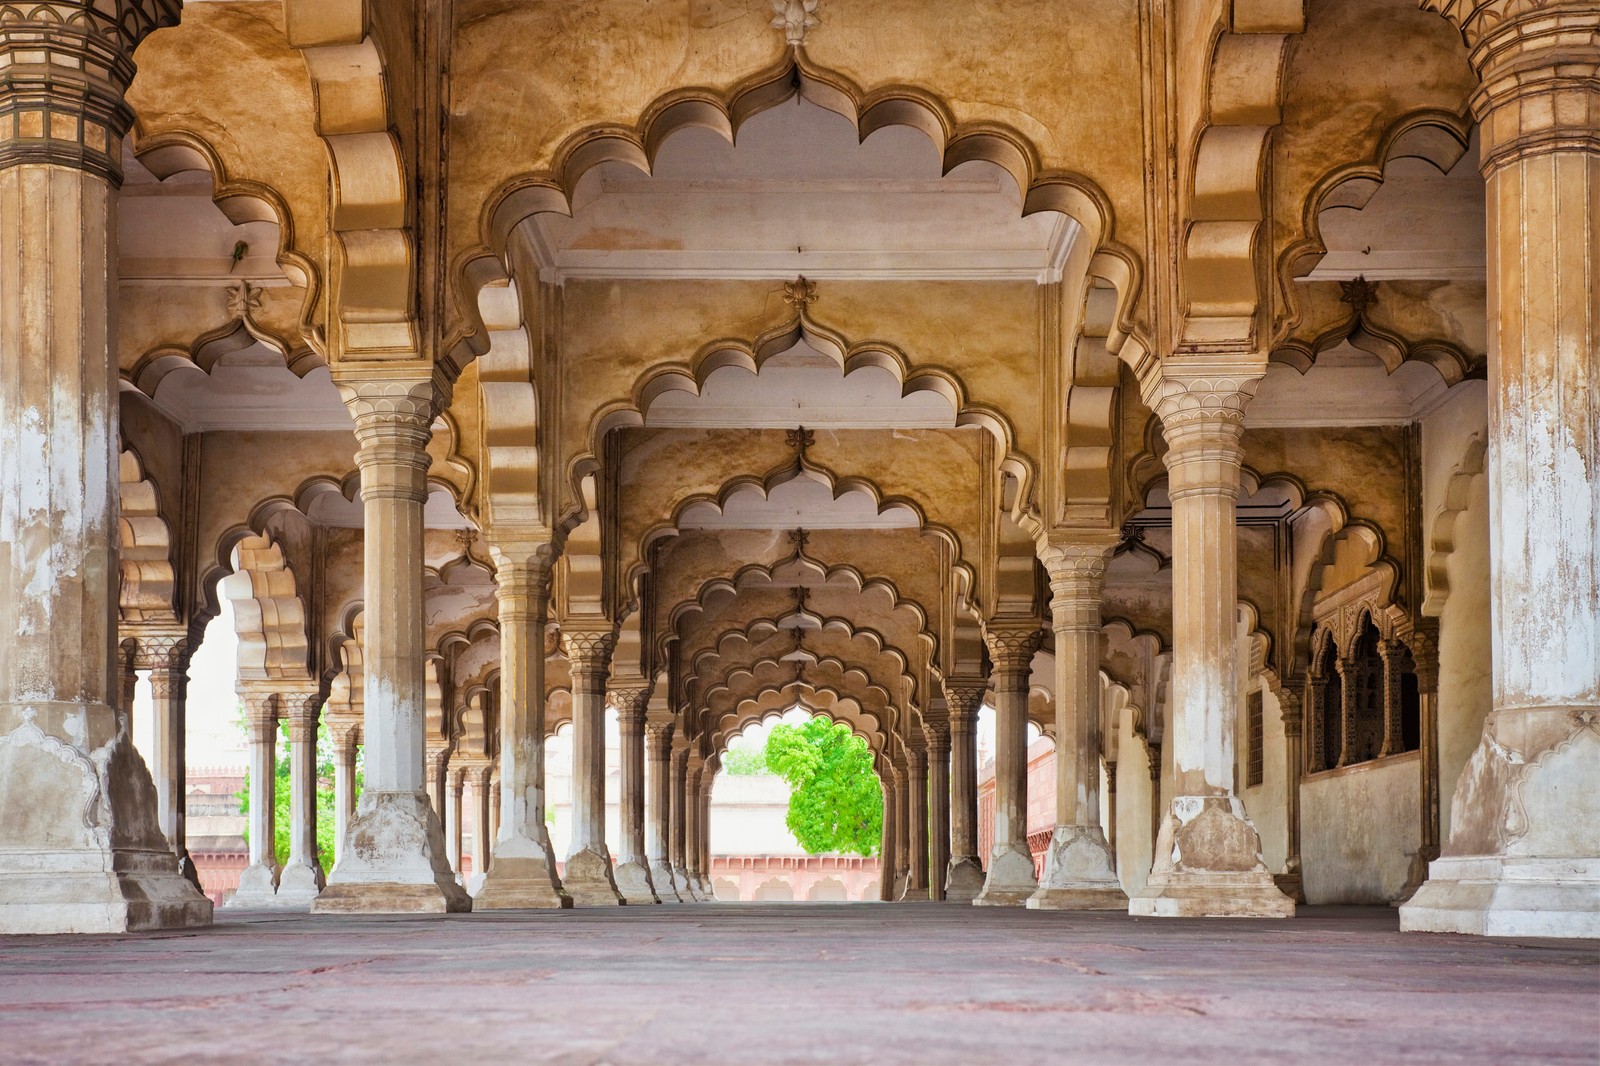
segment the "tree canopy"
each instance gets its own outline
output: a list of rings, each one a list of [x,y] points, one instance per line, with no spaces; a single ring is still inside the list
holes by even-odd
[[[877,854],[881,843],[882,795],[869,747],[846,726],[816,716],[800,726],[778,725],[770,732],[765,751],[767,768],[790,784],[791,792],[786,824],[802,847],[810,853],[851,852],[865,856]]]

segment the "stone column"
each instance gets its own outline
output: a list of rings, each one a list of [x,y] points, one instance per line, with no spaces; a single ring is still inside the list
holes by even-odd
[[[153,717],[153,744],[150,770],[154,778],[157,795],[157,817],[162,832],[171,845],[183,876],[199,887],[198,875],[186,847],[186,727],[187,671],[191,656],[189,640],[185,635],[139,638],[139,655],[150,676]]]
[[[1116,858],[1100,823],[1101,715],[1100,647],[1101,607],[1106,564],[1119,539],[1117,531],[1093,530],[1053,531],[1039,553],[1050,578],[1055,667],[1056,767],[1056,822],[1039,887],[1026,903],[1034,909],[1125,910],[1128,901],[1116,874]]]
[[[489,806],[489,839],[493,841],[498,840],[503,791],[500,787],[499,776],[497,770],[491,770],[492,778],[488,786]]]
[[[987,690],[982,679],[947,679],[944,685],[950,720],[950,801],[951,851],[945,881],[945,897],[949,902],[969,903],[976,899],[984,885],[984,868],[978,853],[977,818],[977,756],[975,735],[977,715]]]
[[[1440,813],[1438,751],[1438,621],[1434,618],[1425,618],[1418,621],[1410,637],[1410,647],[1418,683],[1420,748],[1419,755],[1420,841],[1398,901],[1402,903],[1409,900],[1427,879],[1429,864],[1440,856]]]
[[[117,197],[123,136],[134,119],[122,96],[134,75],[133,50],[146,33],[179,21],[179,0],[113,3],[60,0],[52,3],[6,5],[0,27],[0,479],[0,686],[0,821],[8,848],[0,856],[0,933],[53,932],[107,933],[209,924],[212,905],[179,873],[177,860],[158,826],[156,786],[118,718],[117,658],[118,417],[115,354]]]
[[[1340,746],[1334,768],[1341,768],[1351,764],[1355,759],[1354,738],[1355,702],[1359,694],[1359,687],[1356,683],[1359,672],[1357,662],[1354,658],[1342,656],[1335,660],[1335,666],[1340,678],[1340,705],[1337,709],[1340,723]]]
[[[621,853],[614,874],[617,889],[628,903],[659,903],[651,878],[650,864],[645,845],[645,720],[651,686],[642,682],[637,684],[613,685],[611,692],[612,703],[617,707],[620,745],[619,789],[621,830]]]
[[[248,772],[249,815],[248,833],[249,865],[241,874],[238,888],[226,907],[252,909],[273,906],[276,902],[278,871],[275,850],[276,745],[279,731],[277,720],[277,695],[269,689],[260,687],[241,688],[238,695],[244,706],[250,746]]]
[[[456,882],[446,857],[442,827],[425,793],[425,656],[423,606],[423,507],[427,496],[428,444],[435,397],[431,377],[385,377],[370,369],[368,378],[340,380],[340,392],[355,421],[364,518],[364,788],[346,834],[347,845],[312,913],[434,913],[470,911],[471,900]]]
[[[925,900],[929,898],[929,824],[928,765],[925,751],[907,746],[909,841],[909,870],[907,898]]]
[[[979,905],[1022,906],[1039,886],[1027,837],[1027,703],[1032,657],[1042,643],[1042,632],[1034,622],[990,623],[984,634],[993,666],[996,719],[994,845],[982,891],[974,902]]]
[[[348,849],[347,837],[350,820],[355,808],[355,766],[358,743],[356,730],[351,728],[340,728],[332,731],[334,770],[335,861],[342,861]]]
[[[145,668],[140,665],[139,641],[130,638],[122,641],[118,649],[118,702],[117,709],[122,717],[122,726],[131,736],[134,720],[134,711],[139,670]]]
[[[930,898],[941,901],[946,898],[945,880],[950,861],[950,767],[951,737],[949,719],[930,715],[924,717],[924,733],[927,745],[928,787],[927,801],[929,849],[928,865]]]
[[[645,742],[649,765],[649,794],[647,806],[646,842],[651,883],[657,897],[662,902],[674,903],[682,901],[675,887],[670,854],[672,794],[672,747],[673,725],[669,722],[648,722],[645,727]]]
[[[673,887],[683,903],[695,900],[690,888],[686,863],[686,851],[688,836],[685,801],[688,753],[686,740],[679,738],[674,741],[674,749],[670,764],[670,853]]]
[[[1285,737],[1285,817],[1287,834],[1287,850],[1284,872],[1274,875],[1275,882],[1281,891],[1297,902],[1304,902],[1301,849],[1300,786],[1304,763],[1302,698],[1303,684],[1299,679],[1289,678],[1284,681],[1278,696]]]
[[[453,871],[460,877],[464,833],[463,828],[465,777],[464,771],[457,769],[447,772],[447,794],[445,816],[445,826],[447,857]]]
[[[684,772],[682,806],[684,826],[684,879],[690,897],[696,901],[704,901],[704,896],[700,883],[700,834],[702,827],[699,815],[699,794],[702,769],[700,757],[692,751],[687,753]]]
[[[319,690],[302,690],[280,693],[281,706],[288,728],[290,751],[290,855],[279,876],[277,898],[278,904],[308,907],[327,883],[316,844],[316,740],[318,717],[325,698]]]
[[[492,788],[493,766],[486,763],[474,772],[472,780],[474,803],[474,821],[473,844],[474,873],[470,881],[471,888],[479,888],[488,870],[492,867],[493,857],[492,837],[490,828],[491,814],[490,792]]]
[[[1117,824],[1117,760],[1105,760],[1107,794],[1106,801],[1106,815],[1104,831],[1114,862],[1117,856],[1116,842]]]
[[[1600,9],[1590,0],[1429,2],[1460,25],[1481,84],[1470,102],[1481,129],[1480,164],[1486,176],[1490,410],[1488,463],[1491,509],[1491,621],[1494,649],[1493,705],[1479,745],[1457,785],[1450,840],[1430,867],[1429,881],[1401,909],[1401,929],[1517,936],[1600,937],[1600,650],[1600,410],[1594,395],[1600,376],[1600,305],[1595,270],[1600,255]]]
[[[1159,743],[1147,743],[1147,754],[1148,770],[1151,786],[1151,837],[1153,852],[1157,842],[1165,808],[1162,802],[1162,784],[1163,772],[1161,746]]]
[[[1147,391],[1146,402],[1161,419],[1169,447],[1166,457],[1172,512],[1174,587],[1173,713],[1169,738],[1174,755],[1174,789],[1158,833],[1152,871],[1145,888],[1130,903],[1130,913],[1154,916],[1292,917],[1295,904],[1277,888],[1261,857],[1259,836],[1236,793],[1234,740],[1241,693],[1237,670],[1237,558],[1236,505],[1241,464],[1244,410],[1263,372],[1259,361],[1248,357],[1230,359],[1194,356],[1191,366],[1172,356]]]
[[[883,811],[880,852],[880,875],[881,897],[882,901],[892,901],[897,898],[895,887],[897,863],[896,849],[898,836],[895,820],[897,805],[892,765],[886,757],[880,757],[878,770],[883,800]]]
[[[910,793],[908,768],[902,755],[902,761],[895,765],[895,817],[896,839],[895,847],[896,865],[896,886],[894,898],[899,901],[905,899],[909,888],[910,860]]]
[[[573,730],[573,835],[563,877],[564,887],[576,906],[615,906],[626,902],[616,886],[611,858],[605,837],[605,688],[616,637],[615,628],[587,629],[563,622],[561,637],[571,670]]]
[[[702,772],[702,777],[699,807],[700,878],[699,883],[704,900],[714,902],[715,896],[710,877],[712,849],[710,815],[711,800],[716,769],[715,764],[709,762]]]
[[[561,908],[573,905],[557,877],[557,867],[545,820],[545,634],[554,551],[551,536],[544,533],[511,534],[504,529],[490,529],[491,550],[496,564],[496,592],[501,639],[499,784],[502,795],[502,818],[496,838],[494,860],[473,902],[475,909]]]
[[[1402,709],[1403,697],[1402,678],[1404,667],[1409,659],[1409,652],[1403,642],[1396,640],[1386,640],[1379,643],[1379,653],[1383,666],[1383,690],[1384,722],[1383,735],[1379,755],[1385,757],[1402,753],[1404,749],[1402,721]]]

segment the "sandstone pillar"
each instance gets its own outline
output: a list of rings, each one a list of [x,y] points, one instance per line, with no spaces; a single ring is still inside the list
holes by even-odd
[[[481,884],[493,862],[493,839],[490,827],[492,805],[490,798],[493,785],[493,765],[484,764],[475,771],[472,778],[472,786],[474,803],[473,848],[474,873],[470,880],[472,888],[481,888]]]
[[[1039,886],[1027,837],[1027,702],[1032,658],[1043,640],[1039,627],[1031,622],[991,623],[984,632],[992,663],[996,713],[995,800],[993,848],[983,888],[974,902],[979,905],[1022,906]]]
[[[927,800],[929,848],[928,866],[930,899],[943,901],[946,897],[946,879],[950,858],[950,756],[951,750],[950,727],[948,718],[929,716],[924,718],[924,732],[927,744],[928,786]]]
[[[672,747],[673,725],[669,722],[650,722],[645,727],[645,745],[649,762],[646,843],[651,884],[660,902],[682,902],[675,886],[670,853],[672,792]]]
[[[209,924],[212,905],[183,876],[157,821],[158,790],[117,713],[117,644],[118,417],[115,354],[117,197],[123,136],[134,119],[122,96],[134,76],[133,51],[145,34],[179,21],[179,0],[148,0],[122,18],[123,5],[61,0],[48,4],[6,5],[0,25],[0,560],[0,810],[0,933],[57,932],[107,933]]]
[[[459,876],[462,864],[464,832],[463,827],[465,780],[464,770],[451,770],[447,775],[445,814],[445,828],[447,857],[453,871]]]
[[[888,759],[880,756],[878,763],[878,773],[883,801],[883,812],[880,837],[880,901],[894,901],[896,858],[895,854],[896,830],[894,823],[896,808],[891,766]]]
[[[929,899],[929,817],[927,757],[925,751],[907,746],[909,859],[906,898],[924,900]]]
[[[1169,448],[1166,456],[1172,512],[1174,587],[1173,707],[1170,742],[1173,746],[1174,787],[1159,828],[1152,871],[1146,886],[1130,903],[1130,913],[1157,916],[1292,917],[1295,904],[1277,888],[1261,857],[1259,836],[1236,793],[1234,741],[1241,691],[1237,671],[1237,565],[1236,500],[1239,489],[1244,411],[1262,372],[1259,362],[1247,358],[1231,362],[1205,356],[1188,369],[1172,359],[1145,398],[1161,420]]]
[[[1424,884],[1401,911],[1401,929],[1517,936],[1600,937],[1600,694],[1600,408],[1595,399],[1600,369],[1600,287],[1595,276],[1600,244],[1600,6],[1581,0],[1523,3],[1500,0],[1443,6],[1462,28],[1480,84],[1470,103],[1481,129],[1480,163],[1486,176],[1490,410],[1488,464],[1491,509],[1491,623],[1494,649],[1493,708],[1454,795],[1452,833]]]
[[[490,783],[488,791],[489,803],[489,838],[491,842],[497,840],[499,834],[500,816],[503,790],[499,786],[498,774],[495,773]]]
[[[350,728],[336,728],[331,731],[334,771],[335,861],[342,860],[347,850],[347,836],[349,824],[355,805],[355,769],[357,749],[357,730]]]
[[[651,878],[650,864],[645,845],[645,719],[651,686],[641,683],[629,685],[613,685],[611,692],[612,702],[617,707],[620,745],[619,790],[621,833],[619,862],[614,872],[617,889],[628,903],[659,903]]]
[[[712,850],[710,815],[711,800],[715,773],[715,763],[708,762],[707,766],[702,772],[702,778],[699,807],[700,830],[698,839],[700,846],[699,884],[703,897],[707,901],[715,901],[715,896],[710,875]]]
[[[554,551],[549,535],[515,535],[491,528],[491,549],[496,565],[496,592],[501,639],[499,784],[502,794],[502,818],[496,838],[494,859],[473,901],[476,909],[567,908],[573,904],[561,885],[545,819],[545,633]]]
[[[1301,850],[1300,787],[1304,764],[1302,683],[1295,679],[1287,679],[1278,695],[1285,738],[1285,816],[1287,835],[1285,870],[1273,879],[1281,891],[1297,902],[1304,902]]]
[[[290,749],[290,855],[279,875],[277,900],[278,904],[309,907],[326,883],[316,844],[316,733],[323,697],[318,690],[282,692],[280,699],[288,730]]]
[[[573,835],[564,870],[563,885],[576,906],[618,905],[627,902],[617,889],[605,832],[605,688],[616,637],[615,628],[587,629],[563,623],[561,637],[571,670],[573,730]]]
[[[1107,793],[1104,831],[1114,862],[1117,855],[1116,846],[1117,834],[1117,761],[1108,759],[1105,763]]]
[[[456,912],[470,910],[471,900],[456,882],[447,862],[442,827],[425,793],[426,702],[423,602],[423,513],[434,390],[430,377],[384,377],[372,370],[370,378],[339,381],[341,394],[355,421],[364,518],[364,788],[345,836],[346,846],[313,909],[314,913]]]
[[[1411,635],[1410,645],[1418,683],[1420,748],[1419,755],[1419,818],[1420,834],[1419,845],[1398,902],[1408,901],[1426,880],[1430,863],[1441,854],[1440,784],[1438,758],[1438,621],[1432,617],[1419,620]]]
[[[1056,821],[1039,889],[1026,902],[1034,909],[1125,910],[1128,901],[1117,877],[1115,856],[1100,823],[1101,716],[1100,647],[1101,605],[1106,564],[1119,538],[1115,531],[1075,530],[1052,533],[1040,554],[1050,578],[1055,667],[1056,761]]]
[[[686,862],[688,835],[686,798],[688,753],[686,740],[675,740],[670,767],[670,857],[673,877],[672,883],[682,902],[691,902],[695,898],[690,886]]]
[[[685,767],[684,792],[685,845],[684,849],[685,877],[690,896],[696,901],[705,901],[702,883],[702,834],[705,826],[701,816],[700,792],[704,766],[702,757],[691,751],[688,756]]]
[[[199,887],[198,875],[186,847],[186,708],[190,647],[187,634],[139,638],[139,657],[150,674],[153,716],[152,772],[157,792],[157,818],[162,832],[171,845],[183,876]]]
[[[248,790],[249,801],[248,830],[249,865],[241,874],[238,888],[226,906],[251,909],[273,906],[276,902],[278,871],[275,849],[276,819],[276,744],[279,732],[277,720],[277,696],[269,688],[241,688],[239,695],[244,706],[249,739]]]
[[[969,903],[976,898],[984,885],[984,868],[978,853],[977,818],[977,783],[976,719],[986,691],[986,684],[980,679],[946,680],[944,685],[950,720],[950,800],[951,852],[945,879],[945,898],[950,902]]]

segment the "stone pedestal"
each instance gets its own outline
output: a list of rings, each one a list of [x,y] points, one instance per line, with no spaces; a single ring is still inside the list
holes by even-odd
[[[591,631],[569,622],[562,625],[561,638],[569,663],[572,679],[573,746],[573,844],[566,859],[562,883],[576,906],[614,906],[626,903],[615,882],[612,861],[605,837],[605,684],[616,639],[614,627]]]
[[[991,622],[984,631],[993,664],[996,723],[994,843],[983,888],[974,902],[978,906],[1022,906],[1039,886],[1027,837],[1027,699],[1032,657],[1041,644],[1042,635],[1038,626],[1030,621],[1011,623]]]
[[[975,735],[976,719],[986,691],[986,683],[979,677],[947,681],[944,685],[950,720],[950,806],[951,844],[945,883],[945,900],[955,903],[971,903],[983,889],[984,869],[978,854],[977,821],[977,759]]]
[[[1051,580],[1056,702],[1056,824],[1040,884],[1026,904],[1032,909],[1125,910],[1128,899],[1117,877],[1115,857],[1100,822],[1101,713],[1099,659],[1101,604],[1106,563],[1119,538],[1115,531],[1069,530],[1053,532],[1039,552]]]
[[[1204,356],[1187,363],[1174,356],[1147,390],[1146,401],[1161,419],[1169,447],[1166,457],[1172,506],[1174,587],[1173,705],[1171,735],[1174,781],[1172,796],[1159,825],[1151,874],[1144,889],[1130,901],[1130,914],[1179,917],[1290,917],[1295,903],[1278,889],[1262,860],[1259,836],[1236,795],[1234,740],[1241,691],[1237,670],[1237,552],[1236,521],[1244,411],[1263,370],[1259,359]]]
[[[493,861],[474,901],[476,909],[563,908],[573,905],[556,874],[556,865],[545,822],[544,765],[545,704],[544,699],[545,627],[553,552],[550,535],[537,531],[515,534],[497,527],[489,532],[496,566],[497,600],[501,631],[500,781],[502,792],[502,812]]]
[[[1600,408],[1594,399],[1600,378],[1600,313],[1595,272],[1600,252],[1600,12],[1593,3],[1518,4],[1501,0],[1447,9],[1462,28],[1481,83],[1471,102],[1482,132],[1481,161],[1487,182],[1490,394],[1488,465],[1491,507],[1491,623],[1494,642],[1494,705],[1453,797],[1452,831],[1422,886],[1400,910],[1401,929],[1514,936],[1600,937],[1600,646]]]
[[[359,379],[349,367],[338,385],[355,422],[364,516],[364,577],[365,621],[363,731],[365,743],[365,788],[345,834],[344,849],[312,913],[458,912],[470,910],[471,902],[448,866],[442,828],[425,791],[425,681],[422,571],[423,551],[423,508],[427,495],[428,444],[434,399],[431,377],[399,376],[377,368],[364,368]]]
[[[107,18],[87,2],[6,6],[0,26],[0,128],[0,359],[0,629],[6,643],[0,678],[0,933],[51,932],[111,933],[209,924],[212,904],[183,876],[158,821],[157,789],[116,708],[118,414],[115,371],[116,201],[123,136],[133,118],[122,97],[134,73],[132,54],[144,32],[179,21],[178,0],[155,0],[139,20]]]

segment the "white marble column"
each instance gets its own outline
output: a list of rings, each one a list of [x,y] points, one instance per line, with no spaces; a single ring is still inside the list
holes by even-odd
[[[617,889],[629,904],[661,903],[652,884],[650,864],[645,845],[645,762],[646,758],[645,721],[651,688],[643,682],[629,685],[614,684],[611,689],[611,700],[618,713],[620,758],[619,791],[621,834],[619,861],[614,872]]]
[[[257,686],[239,689],[239,697],[244,706],[249,741],[248,790],[249,797],[248,836],[249,864],[241,874],[238,889],[225,905],[231,908],[252,909],[271,907],[276,904],[278,869],[275,852],[276,752],[279,729],[277,719],[278,696],[270,688]]]
[[[684,793],[683,808],[685,829],[684,846],[684,875],[690,897],[696,901],[705,901],[705,896],[702,885],[702,854],[701,837],[704,827],[701,817],[700,788],[703,771],[703,758],[697,753],[691,750],[687,755],[684,774]]]
[[[1130,901],[1130,913],[1151,916],[1292,917],[1295,903],[1278,889],[1262,860],[1258,834],[1236,793],[1234,739],[1242,692],[1237,673],[1237,558],[1236,505],[1241,464],[1244,411],[1264,368],[1258,359],[1208,356],[1187,362],[1172,358],[1146,389],[1146,402],[1161,419],[1169,448],[1166,456],[1172,512],[1174,605],[1173,704],[1169,741],[1173,751],[1173,794],[1160,823],[1152,871],[1145,888]]]
[[[880,839],[880,900],[886,902],[896,900],[894,872],[896,865],[895,844],[896,840],[894,787],[892,766],[886,757],[878,756],[877,766],[883,809]]]
[[[588,629],[564,621],[560,637],[569,662],[572,680],[573,748],[573,831],[571,849],[565,861],[563,883],[575,906],[615,906],[626,902],[616,885],[610,852],[605,837],[605,719],[606,685],[617,632],[608,623],[604,629]]]
[[[1481,130],[1480,163],[1486,177],[1489,350],[1489,451],[1493,703],[1480,743],[1456,785],[1450,837],[1430,866],[1429,879],[1400,910],[1402,929],[1512,936],[1600,937],[1600,644],[1600,279],[1600,6],[1579,0],[1533,3],[1499,0],[1443,5],[1431,0],[1423,6],[1442,7],[1462,29],[1480,84],[1470,103]]]
[[[702,861],[701,866],[701,888],[706,901],[715,901],[715,895],[711,877],[711,863],[713,853],[711,823],[711,807],[715,776],[721,761],[714,755],[703,770],[700,807],[701,813],[700,841]]]
[[[1039,889],[1026,902],[1031,909],[1124,910],[1129,902],[1117,878],[1115,856],[1100,823],[1101,717],[1100,649],[1101,605],[1106,564],[1119,539],[1116,531],[1092,530],[1054,530],[1039,551],[1050,579],[1056,698],[1056,821]]]
[[[355,422],[364,517],[364,788],[346,833],[347,846],[312,909],[314,913],[434,913],[467,911],[472,905],[448,866],[442,828],[425,792],[426,691],[423,604],[423,506],[427,497],[428,445],[435,395],[431,376],[387,377],[369,368],[362,379],[342,375],[339,390]]]
[[[473,797],[473,874],[467,881],[469,891],[480,890],[487,871],[493,867],[493,839],[490,825],[492,813],[490,795],[493,783],[493,765],[485,764],[473,771],[471,782]]]
[[[950,721],[950,808],[951,843],[945,882],[945,899],[950,902],[971,903],[982,890],[985,876],[983,864],[978,854],[976,720],[987,690],[986,683],[980,678],[945,681],[944,686]]]
[[[1027,707],[1032,657],[1042,644],[1042,629],[1032,622],[989,623],[984,634],[992,663],[996,725],[994,839],[984,886],[974,903],[978,905],[1022,906],[1037,889],[1038,883],[1027,835]]]
[[[502,819],[496,839],[494,860],[473,902],[476,909],[539,908],[569,908],[573,902],[561,886],[545,819],[545,634],[554,551],[550,536],[544,533],[516,535],[498,527],[491,528],[489,537],[496,566],[496,591],[501,639],[499,780],[502,794]]]
[[[334,770],[335,857],[335,862],[343,859],[348,846],[346,842],[349,824],[354,811],[356,800],[355,772],[358,743],[358,731],[353,728],[344,727],[331,729]]]
[[[157,793],[157,816],[162,833],[168,840],[179,863],[180,872],[198,888],[198,874],[186,848],[186,740],[187,672],[191,654],[187,633],[167,633],[163,635],[140,634],[138,655],[143,668],[149,670],[153,716],[151,769]]]
[[[316,843],[316,743],[317,725],[324,698],[318,689],[301,689],[280,692],[280,706],[288,728],[290,751],[290,855],[279,875],[277,900],[280,905],[294,905],[308,908],[326,883]]]
[[[464,813],[465,772],[459,768],[447,771],[445,810],[444,814],[447,858],[454,873],[461,878],[464,834]]]
[[[895,818],[896,840],[895,846],[896,868],[894,899],[905,900],[909,891],[910,869],[910,790],[908,770],[903,753],[900,761],[895,764]]]
[[[950,861],[951,847],[950,817],[951,809],[950,781],[951,741],[950,725],[942,696],[935,699],[940,706],[941,715],[927,714],[924,718],[924,732],[927,744],[928,786],[927,811],[930,852],[928,862],[930,898],[941,901],[946,898],[946,877]]]
[[[687,813],[685,804],[688,755],[687,741],[680,736],[673,740],[674,748],[670,762],[670,856],[674,888],[682,902],[692,902],[695,898],[690,886],[686,864],[688,837]]]
[[[670,854],[672,793],[671,789],[673,725],[669,722],[648,722],[644,728],[644,739],[649,765],[649,794],[646,809],[646,844],[651,883],[659,901],[667,903],[681,902],[674,881]]]
[[[149,0],[140,19],[117,20],[86,0],[60,0],[49,4],[6,4],[0,26],[0,364],[0,635],[0,825],[8,846],[0,854],[0,933],[51,932],[108,933],[209,924],[212,905],[179,872],[177,858],[158,827],[156,786],[118,718],[117,659],[118,412],[116,376],[117,204],[123,136],[134,118],[122,96],[134,74],[133,51],[148,29],[177,24],[179,0]]]
[[[906,754],[908,782],[907,804],[908,816],[908,878],[905,899],[925,900],[929,898],[929,819],[927,754],[924,750],[908,745]]]

